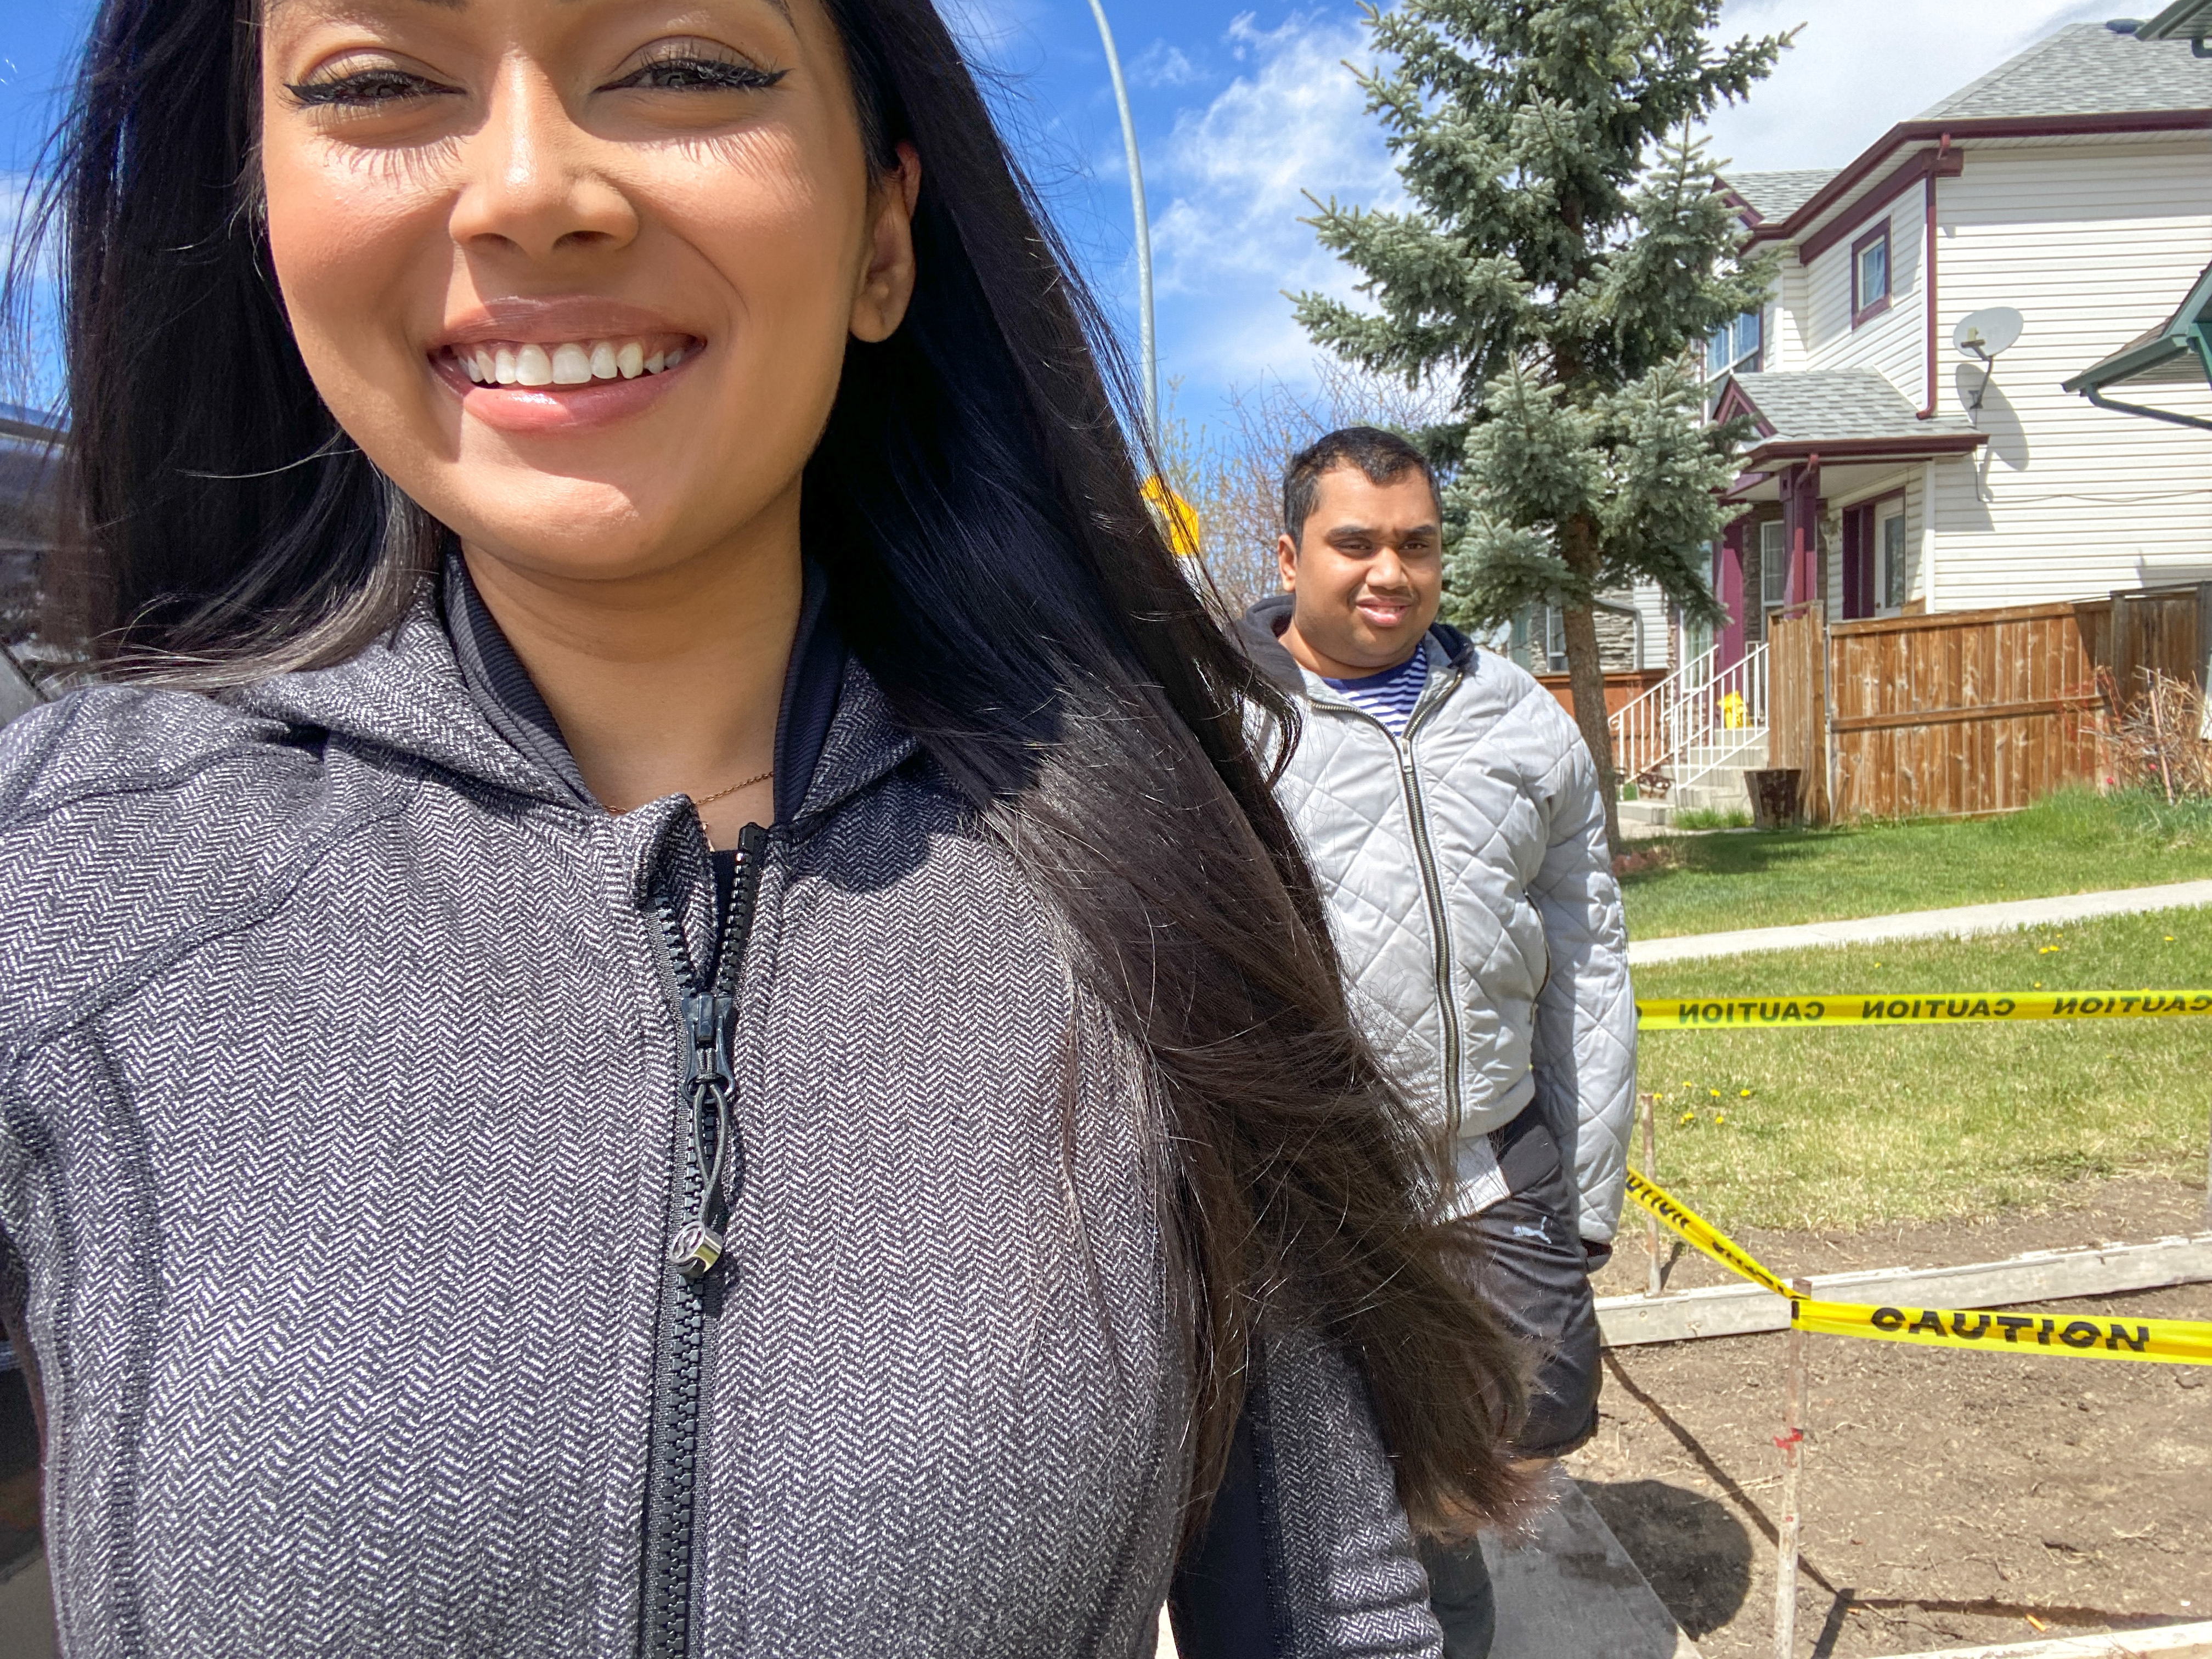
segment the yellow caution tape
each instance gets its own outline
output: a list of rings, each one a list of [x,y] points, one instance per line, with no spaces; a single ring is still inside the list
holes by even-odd
[[[1640,1029],[1765,1028],[1878,1024],[1975,1024],[2015,1020],[2160,1017],[2212,1014],[2212,989],[2145,989],[2135,991],[1988,993],[1928,995],[1826,995],[1759,998],[1638,1000],[1637,1006]]]
[[[2089,1358],[2212,1364],[2212,1322],[2112,1318],[2109,1316],[2027,1314],[1850,1304],[1813,1299],[1792,1299],[1792,1322],[1806,1330],[1833,1334],[1959,1348],[1995,1349]]]
[[[1626,1176],[1628,1195],[1694,1247],[1748,1280],[1790,1300],[1792,1323],[1809,1332],[1948,1347],[2042,1352],[2064,1356],[2212,1365],[2212,1322],[2112,1318],[2108,1316],[2064,1316],[1846,1304],[1800,1297],[1739,1245],[1642,1175],[1631,1169]]]
[[[1695,1247],[1731,1270],[1779,1295],[1792,1295],[1787,1285],[1729,1238],[1632,1168],[1626,1174],[1628,1194]]]

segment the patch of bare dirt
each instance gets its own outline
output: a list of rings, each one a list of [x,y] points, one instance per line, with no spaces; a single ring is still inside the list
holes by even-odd
[[[1796,1647],[1816,1659],[1850,1659],[2212,1619],[2212,1368],[1954,1351],[1813,1337]],[[1568,1466],[1656,1590],[1709,1659],[1771,1656],[1785,1335],[1778,1334],[1622,1349],[1609,1354],[1600,1433]],[[1995,1261],[2022,1251],[2195,1232],[2205,1227],[2203,1189],[2172,1181],[2127,1179],[2087,1184],[2067,1209],[1833,1235],[1747,1234],[1741,1242],[1784,1275]],[[2212,1285],[2052,1304],[2151,1317],[2212,1319]],[[1632,1224],[1599,1293],[1642,1289],[1645,1261]],[[1693,1255],[1674,1269],[1674,1286],[1727,1279]]]

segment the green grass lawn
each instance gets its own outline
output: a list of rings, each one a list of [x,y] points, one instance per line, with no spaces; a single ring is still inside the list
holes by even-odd
[[[1657,1180],[1720,1225],[1851,1229],[1881,1221],[1968,1216],[2052,1200],[2080,1177],[2136,1171],[2203,1180],[2212,1113],[2212,1016],[2014,1023],[1970,1027],[1877,1026],[1747,1030],[1644,1030],[1639,1042],[1639,1083],[1659,1100]],[[2019,990],[2212,988],[2212,908],[2151,913],[1961,940],[1921,940],[1720,958],[1636,969],[1635,989],[1644,998]]]
[[[2176,806],[2139,793],[2106,795],[2067,791],[2020,813],[1973,820],[1929,820],[1804,831],[1723,834],[1640,841],[1632,848],[1667,861],[1623,878],[1630,935],[1647,939],[1807,922],[2212,877],[2212,803],[2185,801]]]

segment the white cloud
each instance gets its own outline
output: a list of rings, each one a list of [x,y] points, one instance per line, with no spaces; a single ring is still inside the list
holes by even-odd
[[[1176,88],[1194,84],[1207,77],[1204,70],[1181,49],[1162,40],[1157,40],[1127,66],[1128,79],[1140,86],[1154,88]]]
[[[1366,34],[1355,20],[1296,15],[1273,30],[1261,29],[1248,14],[1235,20],[1224,40],[1246,70],[1201,109],[1183,111],[1158,156],[1153,236],[1156,270],[1176,371],[1218,381],[1249,381],[1262,372],[1296,373],[1313,355],[1282,291],[1312,288],[1348,295],[1353,274],[1318,246],[1311,228],[1298,222],[1314,210],[1307,195],[1371,206],[1395,204],[1401,195],[1378,128],[1344,61],[1367,61]]]
[[[1744,171],[1842,167],[1898,121],[1911,118],[2063,24],[2102,20],[2123,9],[2112,0],[1731,0],[1723,11],[1723,39],[1781,33],[1805,24],[1771,78],[1755,87],[1748,103],[1720,111],[1710,127],[1712,153]]]

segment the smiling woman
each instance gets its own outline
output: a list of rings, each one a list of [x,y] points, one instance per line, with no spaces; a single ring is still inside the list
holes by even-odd
[[[98,15],[45,221],[65,270],[77,538],[63,590],[108,680],[15,722],[0,747],[0,1316],[43,1382],[49,1546],[66,1650],[106,1653],[1136,1655],[1171,1583],[1188,1653],[1435,1653],[1408,1526],[1461,1528],[1511,1496],[1499,1448],[1517,1388],[1452,1232],[1428,1224],[1419,1131],[1349,1024],[1313,882],[1241,733],[1267,690],[1208,623],[1147,516],[1083,296],[927,0],[106,0]]]

